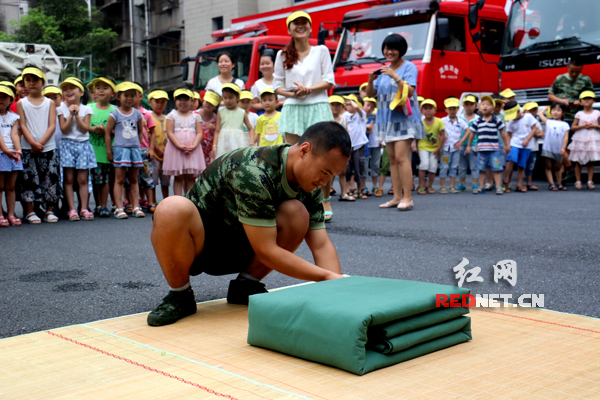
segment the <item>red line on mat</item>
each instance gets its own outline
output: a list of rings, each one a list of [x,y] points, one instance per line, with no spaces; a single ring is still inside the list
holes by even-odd
[[[186,384],[196,387],[216,396],[222,397],[234,400],[239,400],[234,397],[217,392],[211,389],[193,382],[186,380],[183,378],[164,372],[134,361],[100,349],[75,340],[49,331],[45,331],[51,335],[98,352],[126,362],[136,366],[141,367],[145,369],[165,376],[179,381]]]
[[[568,328],[574,329],[591,332],[600,334],[600,331],[596,331],[594,330],[576,327],[573,326],[560,324],[552,322],[534,319],[525,317],[508,314],[491,311],[488,310],[476,309],[476,311],[486,312],[496,314],[502,315],[510,317],[528,320],[543,323],[555,325]]]

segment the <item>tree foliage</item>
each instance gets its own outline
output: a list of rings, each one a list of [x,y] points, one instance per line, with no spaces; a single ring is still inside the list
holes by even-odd
[[[11,22],[14,29],[14,35],[9,35],[0,31],[0,41],[47,44],[51,45],[56,53],[61,56],[83,56],[91,54],[95,60],[103,64],[110,60],[112,54],[110,50],[117,35],[112,29],[102,28],[103,15],[96,9],[92,7],[92,18],[89,18],[88,10],[85,0],[38,0],[37,7],[29,9],[29,14],[16,21]]]

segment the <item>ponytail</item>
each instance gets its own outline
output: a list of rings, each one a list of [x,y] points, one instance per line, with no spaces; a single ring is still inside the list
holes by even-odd
[[[294,38],[292,38],[289,44],[282,50],[282,55],[286,57],[283,62],[284,66],[284,69],[288,70],[292,69],[295,64],[297,63],[298,59],[298,52],[296,48]]]

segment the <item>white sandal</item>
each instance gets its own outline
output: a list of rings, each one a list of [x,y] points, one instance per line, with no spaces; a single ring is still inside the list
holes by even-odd
[[[45,213],[44,223],[45,222],[50,223],[54,223],[58,222],[59,218],[51,211],[49,211]]]
[[[139,207],[135,207],[132,211],[132,217],[139,218],[144,218],[145,216],[145,215],[142,211],[140,207],[138,206]]]
[[[39,224],[42,222],[40,218],[37,216],[35,212],[32,212],[28,214],[27,215],[25,218],[26,222],[30,224]]]

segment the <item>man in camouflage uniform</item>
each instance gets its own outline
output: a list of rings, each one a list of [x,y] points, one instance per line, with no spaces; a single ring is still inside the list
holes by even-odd
[[[594,91],[592,82],[589,77],[582,74],[583,65],[577,58],[572,58],[568,67],[568,72],[557,77],[549,90],[548,99],[553,103],[561,103],[567,105],[567,111],[562,119],[572,125],[576,112],[582,109],[579,99],[579,95],[586,90]]]
[[[171,290],[159,306],[148,315],[148,324],[154,326],[167,325],[196,312],[195,298],[189,282],[189,276],[204,273],[212,275],[240,274],[230,284],[227,299],[229,303],[248,304],[249,295],[268,292],[261,280],[273,270],[298,279],[317,281],[341,278],[341,271],[338,256],[325,230],[322,196],[320,187],[345,170],[351,151],[351,142],[348,132],[336,122],[323,122],[310,126],[295,146],[285,145],[242,148],[223,155],[208,166],[185,197],[175,196],[163,200],[155,211],[151,240],[158,260]],[[293,254],[304,239],[313,254],[315,265]]]

